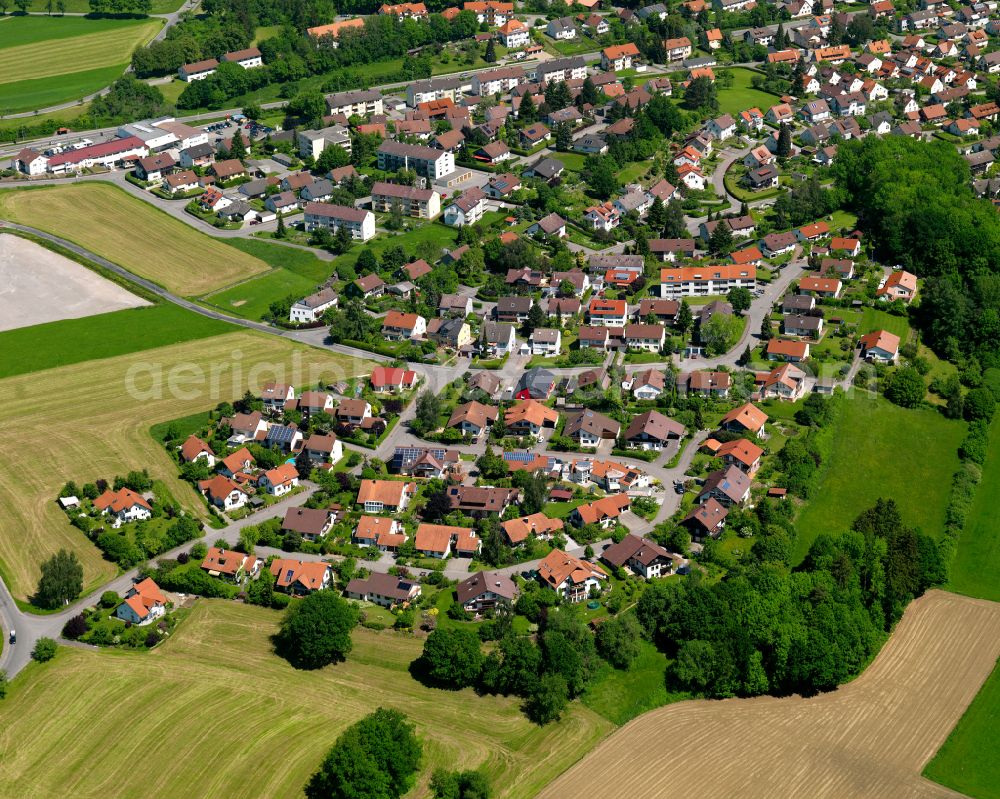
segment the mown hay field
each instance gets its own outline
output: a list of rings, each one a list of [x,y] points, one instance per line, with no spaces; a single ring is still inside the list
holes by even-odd
[[[491,780],[494,797],[533,797],[539,788],[594,746],[613,725],[578,702],[560,723],[538,728],[524,717],[516,698],[478,697],[469,689],[453,692],[427,688],[409,676],[408,665],[420,654],[422,643],[411,636],[358,629],[353,635],[354,649],[345,662],[314,672],[296,671],[272,653],[269,639],[281,615],[274,611],[215,600],[200,600],[172,638],[150,653],[63,650],[47,665],[32,664],[13,684],[0,709],[0,771],[4,795],[32,799],[60,796],[94,799],[110,796],[205,797],[296,797],[343,728],[381,705],[401,710],[414,722],[425,749],[419,783],[410,796],[428,796],[427,782],[433,768],[483,768]]]
[[[4,113],[32,110],[83,97],[101,89],[123,74],[134,49],[152,39],[163,23],[159,20],[88,19],[80,17],[20,17],[0,17],[0,109]]]
[[[132,469],[147,468],[154,477],[164,481],[174,498],[190,509],[203,510],[203,504],[191,487],[177,478],[177,468],[163,448],[149,434],[150,425],[206,410],[277,377],[298,386],[369,372],[372,363],[300,345],[263,333],[239,332],[101,360],[94,360],[0,380],[0,573],[13,595],[24,600],[36,587],[40,563],[64,546],[78,554],[84,566],[84,583],[89,589],[114,576],[115,570],[81,532],[70,526],[54,501],[61,487],[69,479],[81,484],[102,476],[107,479]]]
[[[153,36],[163,23],[159,20],[84,20],[72,17],[43,19],[41,26],[35,17],[19,17],[0,24],[0,82],[7,83],[60,75],[108,66],[127,64],[134,49]]]
[[[808,698],[763,698],[681,702],[646,714],[623,727],[539,794],[539,799],[554,799],[585,794],[596,799],[658,799],[683,795],[712,799],[716,797],[800,797],[842,799],[877,797],[948,797],[960,795],[920,777],[922,768],[941,746],[992,670],[1000,650],[1000,604],[933,590],[911,605],[881,653],[859,678],[835,691]]]
[[[269,264],[213,238],[111,185],[90,182],[62,186],[0,192],[0,217],[49,232],[71,241],[181,296],[199,296],[269,270]]]

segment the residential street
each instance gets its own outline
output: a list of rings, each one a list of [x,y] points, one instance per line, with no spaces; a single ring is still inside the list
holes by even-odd
[[[193,312],[262,333],[279,336],[346,355],[384,364],[393,359],[330,341],[326,328],[290,331],[231,316],[193,303],[61,237],[24,225],[0,222],[7,227],[37,236],[92,261],[149,292]],[[6,636],[12,628],[17,630],[17,644],[4,646],[0,666],[12,677],[26,665],[35,641],[42,636],[58,638],[64,622],[83,607],[95,603],[103,591],[112,590],[122,593],[131,585],[134,570],[117,577],[63,611],[49,615],[22,612],[0,581],[0,620]],[[719,357],[671,358],[673,366],[686,371],[724,366],[735,367],[745,348],[756,344],[763,318],[806,268],[798,247],[790,260],[763,289],[747,312],[744,332],[734,347]],[[626,457],[608,456],[624,464],[639,468],[660,484],[659,510],[651,522],[628,512],[624,521],[632,532],[643,536],[675,512],[681,499],[673,490],[673,482],[683,478],[708,431],[694,431],[673,468],[666,466],[677,450],[667,450],[651,463]],[[249,230],[218,230],[184,212],[184,203],[161,200],[126,181],[123,172],[114,172],[80,179],[109,181],[185,223],[219,238],[234,238],[249,235]],[[407,424],[415,413],[415,400],[405,408],[399,421],[374,451],[347,444],[345,448],[388,461],[397,446],[425,446],[429,443],[410,434]],[[202,540],[209,544],[221,538],[231,546],[237,545],[241,528],[281,514],[289,507],[301,504],[316,488],[311,488],[246,519],[219,530],[207,529]],[[438,394],[446,385],[472,370],[468,358],[458,358],[446,365],[408,364],[422,378],[424,387]],[[726,170],[749,151],[745,149],[724,149],[711,179],[718,197],[728,197],[723,181]],[[529,357],[511,355],[496,373],[504,386],[512,386],[526,369]],[[461,579],[468,574],[469,560],[453,559],[446,563],[444,573],[451,579]],[[568,460],[589,455],[550,451],[546,442],[539,442],[534,451]],[[485,451],[485,442],[448,446],[465,454],[478,455]],[[589,365],[550,369],[557,376],[569,376],[594,368]],[[377,561],[361,564],[383,572],[394,563],[388,554]],[[627,373],[666,366],[666,362],[624,365]],[[535,568],[536,560],[503,569],[506,574]],[[857,357],[843,383],[849,386],[860,365]],[[601,252],[622,253],[631,242],[622,242]],[[262,557],[289,554],[261,547],[257,553]],[[688,220],[688,228],[694,236],[704,218]],[[736,212],[741,204],[733,198],[722,211]],[[169,557],[190,549],[193,542],[160,556]],[[585,548],[573,542],[569,552],[580,556]],[[33,185],[65,183],[65,180],[38,180]],[[594,252],[588,248],[569,243],[571,251]],[[299,554],[293,556],[312,561],[322,556]],[[323,260],[332,260],[331,254],[312,250]],[[610,353],[605,366],[617,357]],[[290,247],[299,246],[285,242],[275,242]],[[598,552],[605,541],[593,546]],[[755,207],[768,201],[750,203]]]

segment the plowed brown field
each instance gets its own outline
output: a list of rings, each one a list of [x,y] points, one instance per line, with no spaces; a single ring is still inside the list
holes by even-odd
[[[934,590],[912,604],[882,651],[860,678],[836,691],[809,698],[762,698],[684,702],[647,713],[614,733],[592,752],[547,787],[539,796],[546,799],[584,795],[594,798],[659,799],[669,797],[799,797],[843,799],[854,797],[955,797],[961,795],[921,778],[921,770],[942,744],[991,671],[1000,653],[1000,604]]]

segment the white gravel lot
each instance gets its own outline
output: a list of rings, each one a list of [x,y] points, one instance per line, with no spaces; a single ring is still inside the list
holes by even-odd
[[[87,317],[92,315],[151,304],[83,266],[30,241],[11,235],[0,235],[0,331],[66,319]]]

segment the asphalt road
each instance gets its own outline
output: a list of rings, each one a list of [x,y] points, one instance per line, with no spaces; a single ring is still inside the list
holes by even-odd
[[[0,226],[35,235],[90,260],[151,293],[195,313],[270,335],[275,335],[373,361],[388,362],[389,358],[328,341],[326,330],[287,331],[244,319],[236,318],[191,302],[66,239],[20,224],[0,222]],[[116,578],[61,612],[49,615],[22,612],[0,580],[0,630],[17,629],[17,644],[5,646],[0,658],[0,667],[13,677],[27,664],[35,641],[42,636],[58,638],[65,621],[84,607],[95,602],[103,591],[112,589],[122,594],[132,582],[134,570]],[[671,491],[673,481],[684,476],[707,431],[697,431],[687,442],[676,466],[666,467],[675,452],[665,451],[653,463],[615,456],[615,460],[640,468],[662,484],[663,490],[657,495],[662,504],[651,523],[630,515],[629,520],[636,533],[643,534],[676,511],[680,498]],[[758,334],[763,317],[804,269],[797,250],[790,264],[786,265],[751,306],[745,332],[736,346],[719,358],[674,360],[682,369],[709,368],[724,365],[733,366],[745,348]],[[448,366],[413,363],[409,365],[435,393],[471,369],[469,359],[459,359]],[[427,444],[409,434],[405,423],[414,414],[415,402],[404,410],[401,422],[396,425],[374,454],[384,459],[400,444]],[[242,525],[259,523],[265,516],[255,515],[221,530],[208,529],[204,540],[212,541],[220,537],[235,545]],[[506,385],[513,383],[524,370],[528,359],[521,356],[511,356],[498,375]],[[452,560],[446,566],[445,573],[452,579],[459,579],[468,573],[468,561]],[[281,515],[287,506],[301,503],[306,495],[301,493],[269,508],[265,515]],[[720,163],[715,180],[721,181],[725,166],[741,157],[746,151],[729,151]],[[124,181],[124,175],[113,175],[112,180],[148,200],[149,195]],[[465,453],[478,454],[486,448],[484,443],[454,446]],[[552,368],[559,375],[575,374],[593,367]],[[391,558],[386,557],[366,565],[381,570],[391,565]],[[215,236],[239,235],[240,231],[220,231],[206,226],[205,232]],[[666,364],[642,364],[625,366],[631,372]],[[193,219],[177,207],[175,215],[192,225]],[[190,543],[160,557],[171,557],[192,547]],[[533,567],[533,562],[512,567],[507,571],[518,571]],[[572,453],[553,453],[565,459],[573,459]],[[550,452],[541,442],[536,449],[540,452]],[[582,546],[570,550],[582,554]],[[262,549],[260,554],[266,556],[271,551]],[[856,361],[851,374],[857,371]],[[369,456],[373,453],[358,449]],[[305,560],[311,556],[299,554]],[[723,185],[721,195],[726,196]]]

